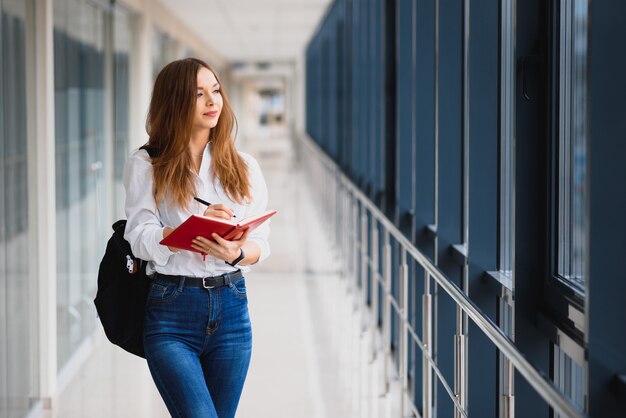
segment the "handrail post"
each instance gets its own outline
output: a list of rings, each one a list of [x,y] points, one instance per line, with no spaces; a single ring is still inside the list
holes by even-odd
[[[432,405],[433,401],[432,396],[432,372],[430,363],[428,358],[432,358],[432,296],[430,292],[430,276],[427,270],[424,270],[424,288],[422,322],[422,334],[424,349],[425,351],[422,356],[422,368],[423,372],[422,381],[422,414],[423,418],[432,418]]]
[[[457,400],[459,405],[465,411],[467,407],[466,399],[467,389],[466,385],[467,377],[467,335],[461,331],[455,337],[455,387]],[[464,315],[462,309],[457,306],[457,320],[462,322],[464,319]],[[462,418],[463,414],[456,408],[455,416],[458,418]]]
[[[503,361],[504,367],[504,392],[502,396],[503,406],[503,418],[514,418],[515,414],[515,410],[513,390],[514,380],[514,374],[515,370],[511,362],[505,357]]]
[[[372,236],[372,288],[371,315],[371,322],[370,326],[371,332],[371,340],[370,363],[376,359],[376,333],[378,322],[379,277],[379,242],[378,225],[376,222],[372,222],[372,228],[371,232]]]
[[[352,231],[354,231],[353,250],[354,269],[353,271],[354,277],[351,278],[350,283],[350,289],[354,289],[355,294],[353,299],[355,303],[358,303],[358,299],[356,293],[358,290],[358,285],[357,281],[361,278],[356,276],[359,271],[358,264],[362,258],[359,256],[361,249],[361,239],[358,232],[360,215],[359,217],[359,207],[358,200],[354,198],[352,209]]]
[[[384,394],[389,393],[389,359],[391,348],[391,305],[390,301],[391,283],[391,249],[389,233],[385,230],[384,239],[385,250],[384,259],[384,282],[383,305],[383,358]]]
[[[514,418],[514,382],[515,370],[511,361],[498,350],[501,370],[500,375],[500,393],[501,399],[500,416],[503,418]],[[512,307],[509,302],[513,303],[511,291],[503,288],[499,301],[499,325],[504,332],[514,341],[513,328]]]
[[[367,276],[369,267],[368,258],[369,260],[368,247],[368,240],[367,217],[367,210],[363,205],[361,208],[361,257],[361,275],[360,279],[361,285],[361,301],[359,309],[362,313],[366,311],[367,303]],[[360,325],[361,333],[363,330],[363,322]]]
[[[400,315],[399,350],[399,377],[401,385],[400,396],[400,409],[402,416],[406,416],[406,402],[405,397],[408,390],[408,332],[408,271],[407,256],[406,251],[402,248],[401,253],[400,284],[400,295],[399,299],[400,309]]]

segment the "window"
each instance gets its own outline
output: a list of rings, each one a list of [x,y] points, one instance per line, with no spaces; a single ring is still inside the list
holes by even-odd
[[[98,264],[110,231],[108,223],[110,196],[108,192],[110,185],[104,172],[109,163],[106,140],[108,134],[106,98],[108,94],[105,75],[106,25],[107,14],[96,5],[82,0],[54,1],[54,27],[56,179],[57,285],[57,323],[58,365],[60,371],[68,363],[77,349],[96,328],[96,319],[92,299],[95,292]]]
[[[114,159],[113,163],[115,211],[115,219],[124,217],[123,205],[125,196],[122,181],[125,161],[130,149],[130,123],[129,118],[131,106],[131,97],[130,82],[133,59],[133,17],[128,11],[121,7],[116,7],[113,14],[113,98],[114,102],[113,115],[113,123]]]
[[[32,301],[38,290],[32,279],[32,258],[24,255],[30,253],[33,243],[29,238],[31,227],[27,210],[29,206],[28,189],[28,171],[30,163],[27,157],[27,112],[31,112],[33,102],[27,95],[27,76],[30,72],[26,62],[29,15],[26,10],[37,5],[25,1],[13,0],[1,0],[0,5],[0,194],[2,201],[0,208],[0,416],[5,417],[25,416],[37,399],[39,381],[38,370],[38,340],[37,307],[33,307]]]
[[[587,0],[565,0],[561,2],[559,16],[559,45],[558,66],[559,70],[558,91],[558,130],[557,171],[556,185],[558,192],[557,213],[556,272],[558,277],[580,294],[585,292],[585,258],[586,254],[585,233],[585,220],[587,211],[586,196],[586,186],[587,90],[587,32],[588,10]]]
[[[559,332],[559,336],[562,346],[554,345],[552,355],[553,370],[552,371],[555,384],[572,402],[576,406],[581,410],[585,410],[585,400],[587,391],[585,373],[584,367],[579,363],[584,355],[582,350],[578,347],[562,333]],[[564,418],[561,414],[555,413],[554,418]],[[579,354],[574,356],[570,356],[570,350],[573,350],[572,354]],[[578,356],[579,361],[575,360]]]

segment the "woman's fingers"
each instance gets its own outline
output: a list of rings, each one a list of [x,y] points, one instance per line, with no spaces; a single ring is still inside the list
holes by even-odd
[[[247,240],[250,233],[250,229],[248,228],[244,230],[243,234],[239,236],[236,240],[239,244],[239,246],[242,246]]]
[[[216,235],[214,236],[220,241],[214,242],[206,238],[199,236],[192,240],[192,248],[193,248],[205,254],[209,254],[217,258],[227,261],[236,258],[239,254],[239,249],[241,246],[238,241],[228,241]]]
[[[215,244],[213,243],[209,240],[203,237],[199,236],[192,240],[192,247],[203,252],[208,254],[209,252],[216,253],[217,249],[215,248]]]
[[[226,240],[215,233],[213,233],[212,236],[215,241],[221,246],[226,246],[231,242],[227,240]]]
[[[247,240],[250,233],[249,228],[240,233],[232,240],[227,240],[214,233],[212,237],[215,241],[199,236],[192,240],[192,247],[197,250],[205,254],[209,254],[217,258],[227,261],[233,260],[239,256],[241,247],[244,245]]]
[[[231,219],[234,214],[234,210],[228,207],[221,203],[212,204],[204,211],[204,215],[226,219]]]

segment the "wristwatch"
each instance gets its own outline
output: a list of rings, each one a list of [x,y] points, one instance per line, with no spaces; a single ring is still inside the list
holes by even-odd
[[[240,254],[236,259],[231,262],[227,262],[230,266],[234,267],[246,257],[242,248],[240,248]]]

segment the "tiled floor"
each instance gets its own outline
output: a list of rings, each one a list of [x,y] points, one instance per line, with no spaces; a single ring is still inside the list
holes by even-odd
[[[347,417],[350,392],[340,370],[338,340],[340,321],[335,320],[348,296],[341,294],[336,265],[308,191],[294,158],[290,139],[283,135],[267,136],[251,142],[255,147],[245,149],[256,156],[264,171],[270,193],[270,207],[279,211],[272,223],[271,243],[272,254],[268,260],[249,274],[247,279],[254,345],[252,361],[237,417],[261,417]],[[126,353],[110,344],[100,334],[96,347],[75,376],[62,392],[52,415],[65,418],[168,417],[167,411],[154,386],[144,361]]]

